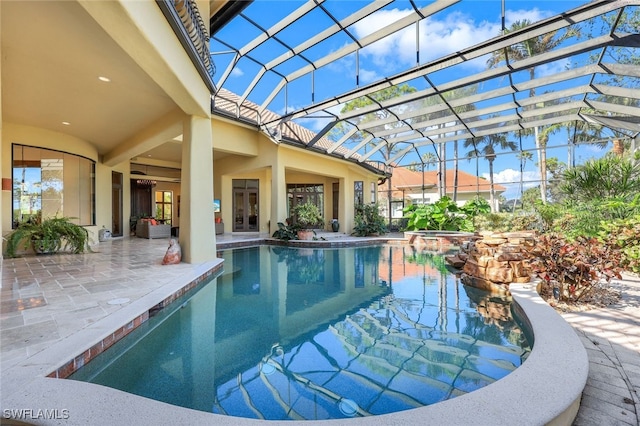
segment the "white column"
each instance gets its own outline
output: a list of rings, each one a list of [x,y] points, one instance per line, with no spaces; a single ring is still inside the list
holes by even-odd
[[[190,263],[198,263],[215,259],[216,255],[216,242],[214,224],[213,163],[211,119],[202,117],[190,116],[185,119],[182,148],[181,196],[180,239],[183,255],[183,261]]]
[[[343,177],[339,179],[339,214],[342,219],[340,227],[341,232],[349,233],[353,230],[355,214],[354,191],[354,182],[351,178]]]
[[[278,157],[271,168],[271,204],[270,235],[278,229],[277,222],[283,222],[287,217],[287,201],[286,182],[285,169]]]

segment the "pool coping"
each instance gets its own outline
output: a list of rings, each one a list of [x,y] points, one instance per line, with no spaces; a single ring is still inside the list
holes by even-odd
[[[573,328],[538,295],[534,283],[511,285],[513,300],[529,322],[536,342],[527,360],[517,369],[499,381],[474,392],[429,406],[374,417],[385,424],[423,424],[426,418],[432,424],[463,425],[473,424],[570,425],[575,417],[588,374],[588,360],[586,351]],[[31,418],[31,424],[108,425],[135,418],[138,425],[171,423],[186,424],[257,425],[265,421],[218,415],[175,406],[102,386],[83,382],[45,377],[77,355],[69,355],[69,348],[91,348],[103,338],[98,338],[121,328],[162,301],[184,291],[185,287],[214,273],[221,267],[223,261],[219,260],[198,266],[186,286],[184,277],[165,285],[120,310],[24,361],[2,376],[2,402],[3,416],[7,409],[55,410],[53,418]],[[372,421],[371,417],[349,419],[323,420],[321,424],[366,424]],[[316,421],[269,421],[270,424],[307,425]]]

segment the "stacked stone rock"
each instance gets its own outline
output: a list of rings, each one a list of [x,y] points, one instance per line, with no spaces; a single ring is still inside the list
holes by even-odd
[[[531,269],[528,262],[529,257],[527,248],[533,247],[535,241],[535,232],[510,232],[508,233],[493,233],[481,235],[479,239],[464,246],[457,256],[458,260],[453,257],[448,259],[449,263],[463,270],[461,279],[464,284],[499,294],[508,294],[508,287],[511,282],[522,283],[530,282],[531,276]],[[462,261],[464,265],[460,267]]]

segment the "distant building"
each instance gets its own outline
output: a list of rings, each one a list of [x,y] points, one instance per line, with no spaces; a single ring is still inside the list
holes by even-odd
[[[392,206],[392,218],[401,218],[403,214],[403,208],[412,204],[430,204],[440,199],[438,188],[438,176],[436,171],[424,171],[426,172],[413,171],[403,167],[394,168],[391,180],[391,189],[386,181],[378,187],[378,198],[382,212],[388,217],[388,200],[391,196]],[[459,169],[458,175],[456,203],[460,206],[477,196],[490,202],[490,182],[482,177],[476,177]],[[446,170],[446,195],[453,199],[454,187],[454,170]],[[497,197],[507,189],[503,185],[494,184],[497,204]]]

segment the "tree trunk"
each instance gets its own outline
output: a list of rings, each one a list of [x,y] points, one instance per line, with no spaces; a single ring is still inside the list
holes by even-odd
[[[548,185],[547,178],[547,167],[546,146],[546,143],[541,144],[541,167],[540,167],[543,178],[541,188],[541,193],[543,196],[541,199],[544,204],[548,203],[547,202],[547,189]]]
[[[437,150],[438,148],[438,174],[437,172],[438,178],[438,192],[439,198],[442,198],[444,194],[443,181],[443,171],[442,150],[442,144],[439,144]]]
[[[390,232],[392,229],[392,219],[393,215],[392,208],[392,192],[391,177],[388,177],[387,181],[388,187],[388,205],[389,219],[388,228]]]
[[[547,201],[546,193],[547,194],[546,159],[546,147],[543,147],[541,141],[540,142],[539,128],[537,125],[534,129],[534,133],[536,148],[538,159],[538,165],[540,173],[540,182],[541,200],[545,205]]]
[[[454,151],[453,155],[454,159],[454,171],[453,194],[453,199],[454,203],[457,203],[458,181],[458,172],[459,168],[458,161],[458,142],[456,139],[454,142]]]
[[[488,159],[489,165],[489,172],[490,194],[490,201],[491,211],[492,213],[496,213],[497,209],[496,210],[495,193],[494,183],[493,166],[493,159]]]
[[[624,152],[624,143],[620,139],[617,139],[613,140],[613,146],[612,151],[616,156],[621,157],[623,156]]]
[[[523,195],[524,195],[523,184],[524,179],[523,176],[525,165],[526,160],[525,157],[521,157],[520,160],[520,185],[519,187],[520,191],[521,209],[524,210]],[[513,212],[515,213],[517,197],[515,200],[514,198]],[[525,153],[521,153],[522,156]]]

